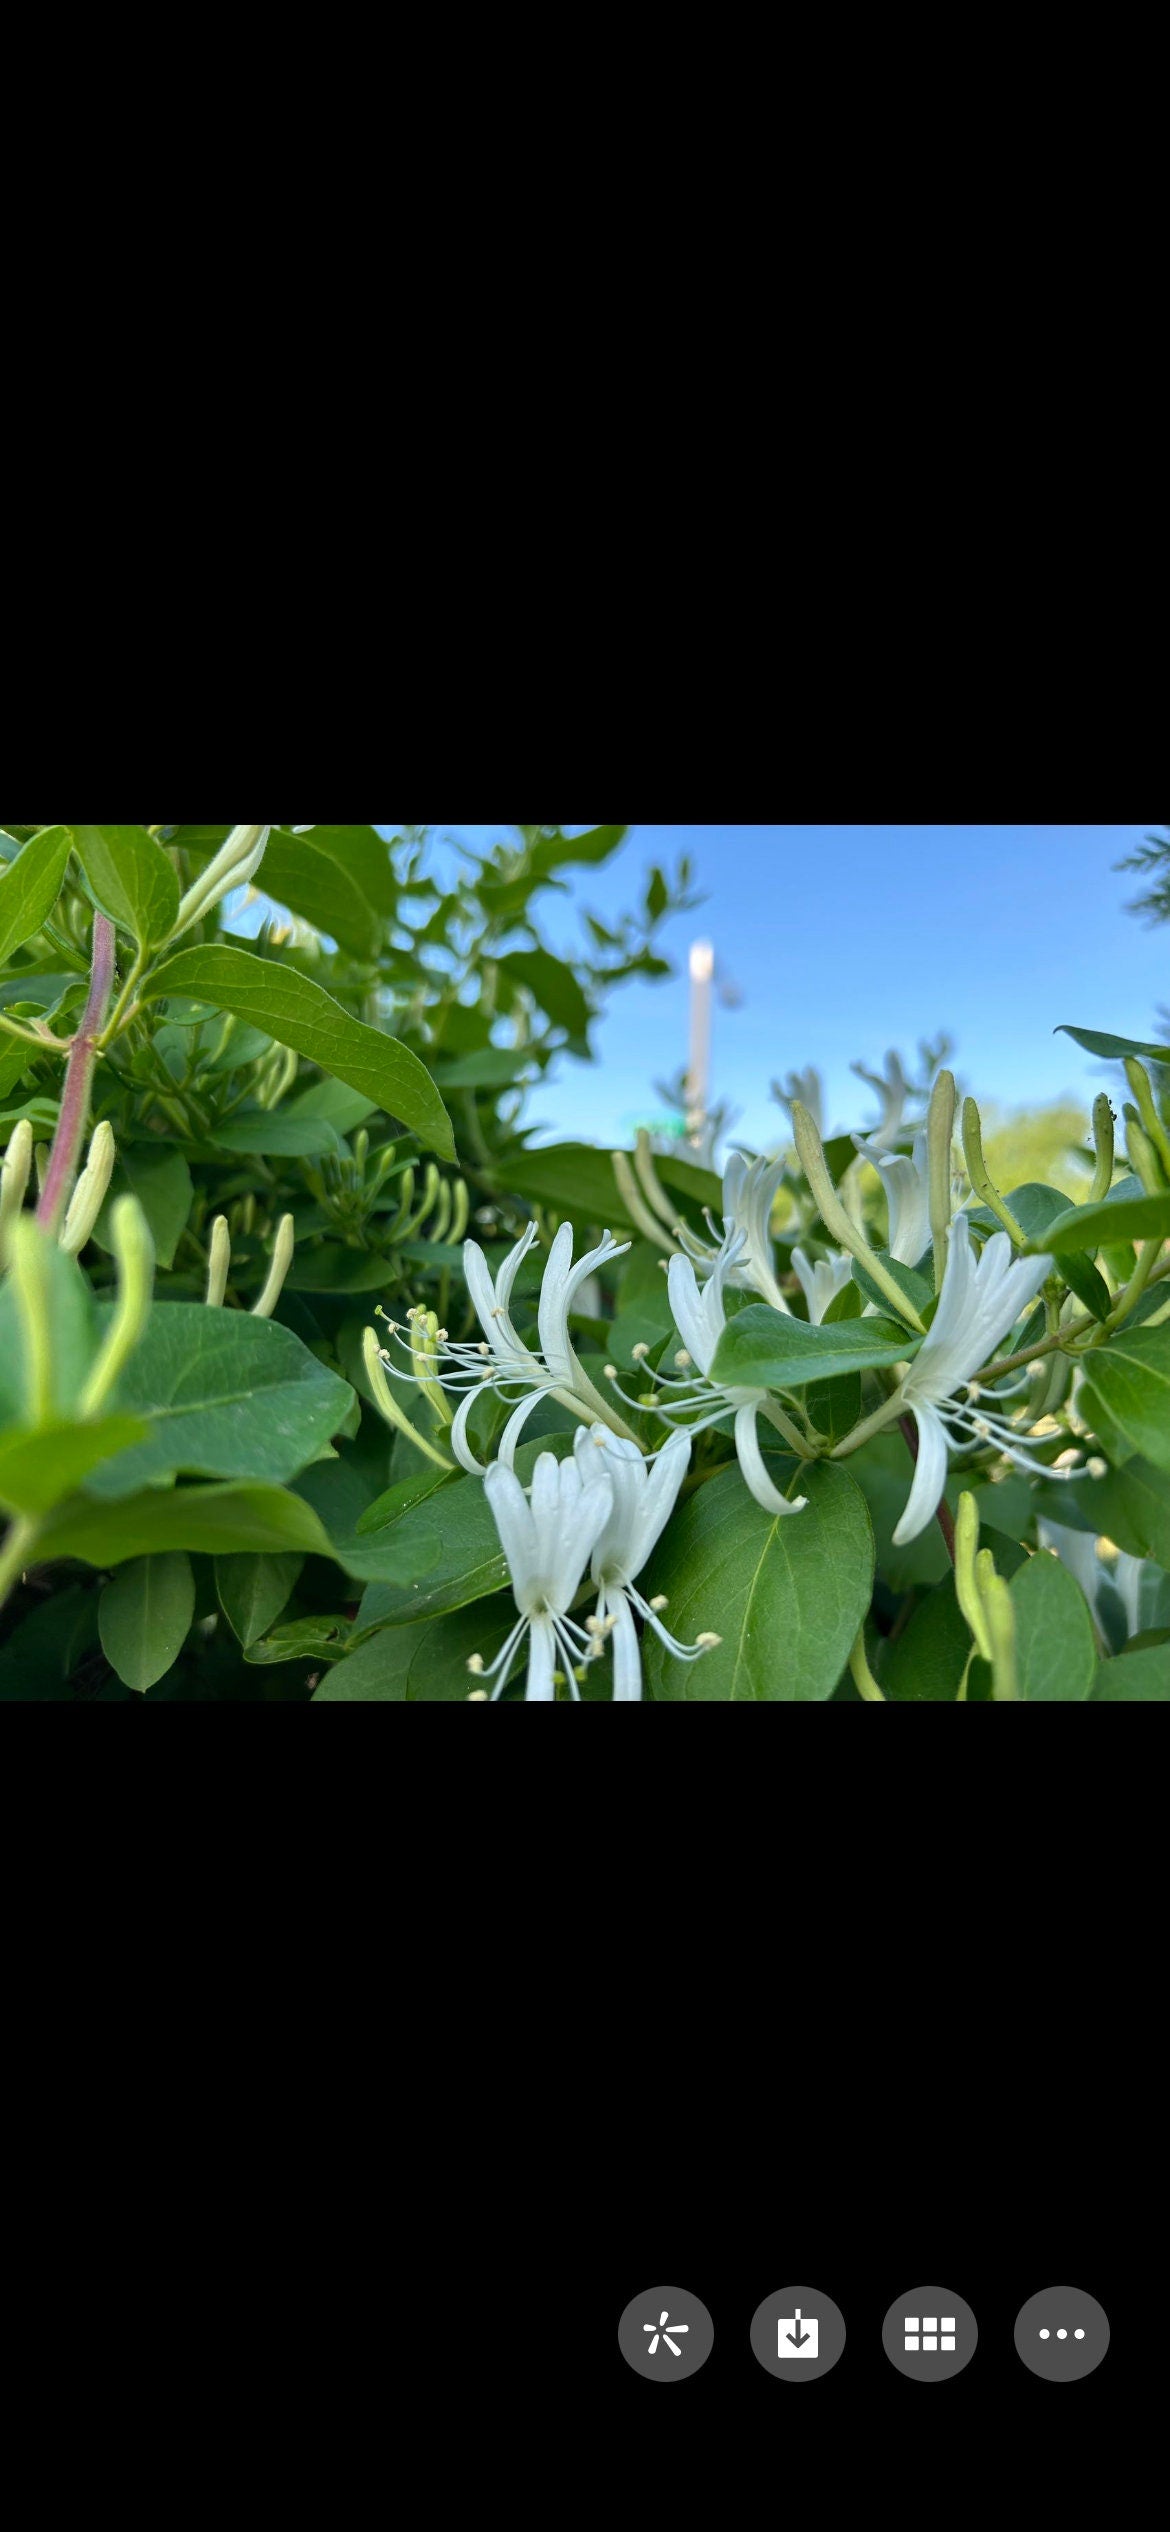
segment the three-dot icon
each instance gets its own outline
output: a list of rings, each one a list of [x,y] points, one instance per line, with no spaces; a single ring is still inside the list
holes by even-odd
[[[1057,2382],[1079,2381],[1100,2366],[1108,2350],[1110,2333],[1108,2318],[1100,2304],[1083,2290],[1071,2287],[1053,2287],[1033,2296],[1023,2307],[1016,2320],[1014,2336],[1017,2351],[1027,2368],[1042,2379]]]

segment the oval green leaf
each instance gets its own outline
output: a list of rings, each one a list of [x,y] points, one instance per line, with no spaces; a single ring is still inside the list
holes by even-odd
[[[189,1555],[180,1551],[148,1556],[127,1565],[103,1590],[99,1613],[100,1638],[106,1657],[124,1684],[143,1694],[173,1667],[192,1624],[195,1608],[195,1586]]]
[[[190,1303],[157,1304],[119,1383],[115,1404],[120,1411],[140,1415],[148,1437],[93,1474],[86,1492],[110,1501],[128,1497],[147,1485],[165,1483],[179,1473],[280,1483],[304,1470],[336,1432],[353,1403],[350,1385],[323,1366],[292,1331],[275,1322]]]
[[[813,1325],[783,1313],[764,1303],[755,1303],[738,1312],[723,1329],[711,1367],[711,1378],[718,1383],[790,1390],[873,1368],[891,1368],[895,1361],[911,1359],[921,1341],[887,1319],[844,1319],[834,1324]]]
[[[1170,1323],[1157,1327],[1121,1328],[1106,1344],[1086,1358],[1082,1414],[1092,1422],[1099,1407],[1138,1452],[1160,1469],[1170,1471]]]
[[[164,848],[141,825],[75,826],[70,831],[96,904],[145,949],[165,943],[174,928],[180,904],[180,888],[177,874]]]
[[[698,1490],[677,1512],[638,1586],[648,1599],[663,1592],[669,1601],[665,1622],[680,1640],[690,1643],[704,1630],[719,1634],[721,1644],[690,1664],[675,1661],[648,1628],[643,1640],[644,1676],[650,1693],[659,1701],[821,1701],[832,1697],[870,1602],[874,1565],[873,1534],[863,1494],[844,1468],[821,1465],[802,1471],[800,1483],[810,1499],[803,1513],[773,1517],[753,1503],[737,1466],[729,1466]],[[780,1482],[793,1464],[779,1462]]]
[[[1009,1585],[1016,1626],[1017,1673],[1021,1700],[1083,1702],[1092,1694],[1098,1666],[1098,1645],[1087,1602],[1071,1572],[1054,1555],[1042,1550],[1021,1565]]]
[[[50,826],[25,844],[11,863],[0,866],[0,964],[6,963],[12,953],[40,931],[59,897],[73,840],[71,830],[65,825]]]

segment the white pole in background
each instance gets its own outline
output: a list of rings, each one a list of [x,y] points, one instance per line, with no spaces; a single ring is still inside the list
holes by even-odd
[[[689,961],[691,983],[689,1064],[687,1080],[687,1134],[693,1144],[701,1141],[707,1118],[710,1093],[712,1013],[712,985],[715,962],[713,946],[709,941],[697,941],[692,945]]]

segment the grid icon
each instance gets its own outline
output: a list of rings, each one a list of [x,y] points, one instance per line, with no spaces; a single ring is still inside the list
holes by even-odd
[[[956,2349],[956,2321],[954,2316],[923,2316],[920,2321],[918,2316],[904,2316],[904,2345],[906,2353],[953,2353]]]

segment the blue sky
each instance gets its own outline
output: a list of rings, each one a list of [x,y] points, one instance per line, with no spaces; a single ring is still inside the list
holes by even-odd
[[[1151,929],[1125,910],[1141,881],[1112,867],[1147,831],[1146,825],[637,825],[610,865],[571,873],[574,897],[545,899],[549,945],[563,949],[579,938],[578,904],[606,919],[632,903],[648,868],[689,852],[705,905],[664,927],[664,947],[681,971],[668,983],[622,987],[595,1033],[598,1065],[561,1064],[534,1096],[530,1112],[556,1136],[609,1143],[661,1108],[651,1085],[686,1061],[688,1014],[687,949],[694,938],[707,936],[742,998],[739,1009],[715,1011],[713,1092],[740,1109],[735,1138],[762,1147],[782,1138],[783,1113],[768,1097],[771,1078],[812,1062],[825,1075],[829,1124],[853,1124],[877,1109],[848,1069],[853,1056],[879,1071],[886,1048],[898,1045],[909,1064],[920,1037],[947,1029],[957,1043],[953,1063],[967,1089],[1006,1108],[1072,1096],[1086,1107],[1109,1074],[1053,1029],[1064,1020],[1143,1038],[1154,1032],[1156,1005],[1170,1001],[1170,927]],[[508,828],[477,825],[443,829],[481,847],[505,836]]]

